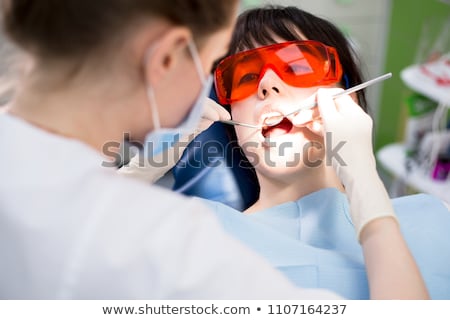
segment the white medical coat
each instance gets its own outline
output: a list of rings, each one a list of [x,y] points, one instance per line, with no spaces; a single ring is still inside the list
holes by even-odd
[[[261,299],[287,298],[306,299],[332,299],[340,297],[323,290],[302,290],[294,287],[279,273],[272,269],[265,260],[242,246],[224,233],[214,217],[198,200],[185,198],[165,190],[117,175],[114,169],[107,169],[101,165],[105,158],[83,143],[46,132],[8,114],[0,114],[0,299],[171,299],[178,298],[201,299]]]

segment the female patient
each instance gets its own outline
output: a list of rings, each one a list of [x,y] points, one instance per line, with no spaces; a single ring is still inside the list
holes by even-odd
[[[360,83],[362,78],[355,59],[355,55],[346,39],[331,23],[293,7],[281,8],[268,7],[248,11],[239,17],[232,39],[229,56],[220,62],[216,69],[216,89],[219,102],[230,107],[233,120],[262,127],[257,129],[240,126],[235,126],[237,140],[248,159],[255,169],[260,188],[259,199],[243,214],[218,203],[211,203],[227,230],[264,255],[294,282],[304,287],[323,287],[330,288],[349,298],[368,298],[369,291],[360,243],[365,220],[350,215],[364,207],[376,210],[384,200],[376,191],[381,182],[376,172],[370,137],[372,124],[366,113],[366,101],[363,91],[331,101],[322,91],[328,87],[348,88]],[[450,214],[441,202],[428,196],[422,195],[393,201],[403,233],[424,277],[432,298],[450,298],[450,239],[446,235],[450,227]],[[319,109],[305,110],[283,118],[303,103],[318,100]],[[345,138],[345,133],[351,131],[350,127],[360,127],[360,145]],[[351,166],[358,174],[350,178],[346,174]],[[275,126],[268,126],[274,119],[281,122]],[[355,226],[357,231],[356,238],[352,231]]]
[[[348,298],[372,298],[387,289],[380,280],[390,282],[392,297],[404,296],[411,289],[401,267],[406,266],[410,277],[414,274],[409,252],[404,243],[390,202],[376,171],[371,145],[371,120],[350,97],[342,97],[334,102],[329,96],[337,91],[328,87],[349,87],[362,81],[345,39],[333,25],[295,8],[254,9],[240,16],[232,39],[229,57],[223,60],[216,69],[216,90],[220,103],[230,106],[233,119],[254,125],[258,128],[236,127],[237,140],[256,171],[261,190],[259,200],[243,214],[218,202],[209,202],[227,230],[264,256],[299,286],[330,288]],[[283,117],[304,101],[316,99],[319,107],[312,111],[304,111],[288,117]],[[151,172],[154,168],[138,169],[134,166],[121,170],[123,174],[144,176],[143,172]],[[265,124],[274,117],[283,119],[277,126],[270,127]],[[327,162],[325,150],[338,150],[338,154]],[[377,254],[367,253],[380,239],[382,243]],[[358,93],[358,103],[365,108],[364,94]],[[339,149],[340,143],[346,141],[349,147]],[[297,42],[308,38],[316,41]],[[332,136],[325,135],[321,132],[332,132]],[[374,272],[379,272],[380,278],[374,277]],[[319,88],[324,88],[315,96]],[[370,279],[370,291],[367,283]]]

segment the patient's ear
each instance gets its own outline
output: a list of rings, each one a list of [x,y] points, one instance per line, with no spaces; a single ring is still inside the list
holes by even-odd
[[[148,50],[145,54],[144,71],[147,82],[153,85],[163,82],[169,73],[173,72],[186,60],[188,56],[186,53],[188,43],[192,37],[191,31],[185,27],[175,26],[166,31],[153,45],[149,46]]]

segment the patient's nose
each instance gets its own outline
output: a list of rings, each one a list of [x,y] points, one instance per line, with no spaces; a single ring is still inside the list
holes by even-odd
[[[258,85],[258,97],[261,99],[265,99],[271,96],[278,96],[283,94],[283,90],[284,84],[282,79],[271,69],[267,69],[261,79]]]

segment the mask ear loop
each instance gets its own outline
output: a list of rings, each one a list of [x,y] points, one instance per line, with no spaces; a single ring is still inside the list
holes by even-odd
[[[205,85],[206,81],[205,75],[201,60],[199,56],[198,50],[194,42],[195,41],[191,39],[188,43],[188,48],[190,52],[196,68],[198,74],[202,83],[202,85]]]
[[[153,126],[154,126],[153,130],[157,130],[161,128],[160,121],[159,112],[157,106],[156,100],[153,88],[149,85],[147,89],[147,94],[148,100],[150,104],[150,107],[152,115]]]
[[[153,88],[151,84],[147,83],[147,88],[146,92],[152,115],[152,119],[153,125],[154,126],[153,130],[157,130],[161,128],[160,119],[159,113]],[[144,70],[148,63],[149,59],[151,55],[155,49],[156,43],[155,45],[148,49],[145,55],[144,60]]]

